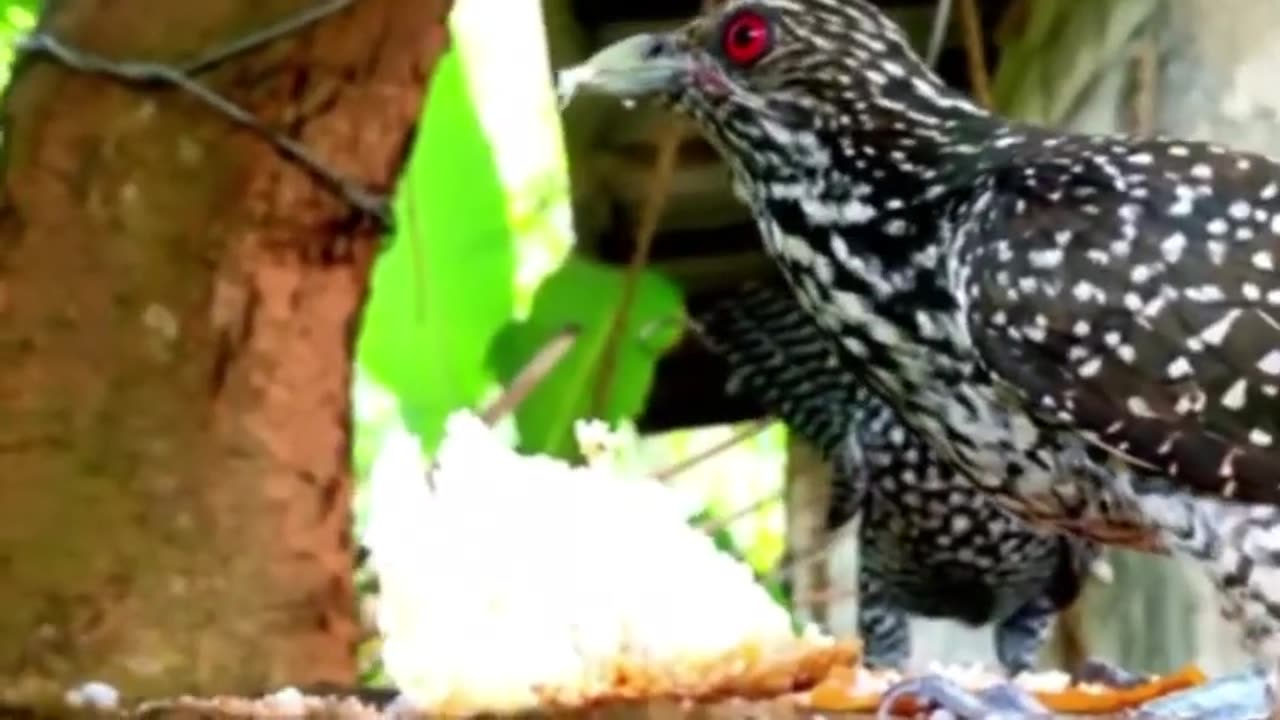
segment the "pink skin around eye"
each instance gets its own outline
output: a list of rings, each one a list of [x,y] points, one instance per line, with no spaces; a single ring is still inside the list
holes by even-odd
[[[693,81],[702,93],[714,96],[723,96],[729,93],[730,87],[721,69],[714,62],[705,61],[696,63],[693,73]]]

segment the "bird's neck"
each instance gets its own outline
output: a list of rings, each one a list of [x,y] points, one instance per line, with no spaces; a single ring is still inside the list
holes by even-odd
[[[826,324],[843,338],[872,384],[893,383],[877,390],[901,398],[956,379],[968,371],[969,358],[958,317],[960,313],[947,273],[947,257],[961,219],[990,191],[994,171],[1025,147],[1025,135],[986,112],[964,109],[926,123],[910,119],[908,109],[889,109],[840,135],[816,132],[793,140],[811,149],[807,157],[826,156],[830,162],[771,163],[769,173],[739,166],[740,180],[760,222],[767,249],[797,290],[820,312],[835,313]]]

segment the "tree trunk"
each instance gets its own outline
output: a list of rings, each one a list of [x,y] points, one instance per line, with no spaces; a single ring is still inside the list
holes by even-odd
[[[278,685],[354,681],[357,631],[351,575],[349,384],[354,336],[380,231],[264,141],[175,90],[131,87],[35,59],[19,67],[5,103],[4,205],[0,206],[0,627],[0,703],[41,702],[86,679],[103,680],[135,698],[187,692],[254,692]],[[282,127],[335,170],[361,183],[390,190],[408,146],[429,70],[447,42],[447,1],[362,0],[313,27],[229,62],[203,79],[275,127]],[[111,57],[181,60],[313,4],[310,0],[163,2],[148,0],[49,2],[43,26],[73,45]]]

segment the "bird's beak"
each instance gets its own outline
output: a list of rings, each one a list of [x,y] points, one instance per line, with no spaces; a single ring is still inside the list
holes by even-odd
[[[673,35],[666,33],[647,33],[629,37],[603,48],[582,64],[560,71],[557,78],[558,90],[562,103],[567,103],[580,88],[589,87],[603,93],[625,98],[632,98],[676,92],[686,80],[691,68],[690,56]]]

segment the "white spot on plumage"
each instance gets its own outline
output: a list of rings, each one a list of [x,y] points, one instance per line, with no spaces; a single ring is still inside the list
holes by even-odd
[[[1260,371],[1268,375],[1275,376],[1280,376],[1280,349],[1276,349],[1271,351],[1258,362],[1257,366]]]
[[[1174,233],[1161,242],[1161,251],[1164,258],[1168,263],[1172,264],[1176,263],[1180,260],[1187,245],[1187,239],[1185,235],[1181,233]]]
[[[1150,281],[1156,273],[1159,267],[1153,264],[1147,263],[1145,264],[1138,264],[1133,267],[1130,273],[1130,280],[1135,284],[1141,285]]]
[[[1243,312],[1241,308],[1234,308],[1226,313],[1218,320],[1203,330],[1198,336],[1205,342],[1216,347],[1221,347],[1224,343],[1232,328]]]
[[[1229,409],[1237,411],[1243,410],[1247,401],[1248,382],[1244,379],[1239,379],[1233,383],[1223,395],[1221,399],[1222,405]]]
[[[1063,251],[1058,248],[1051,248],[1032,251],[1029,255],[1029,259],[1031,266],[1038,269],[1047,270],[1055,269],[1061,264],[1063,257]]]
[[[1079,376],[1086,379],[1096,377],[1102,369],[1103,362],[1101,357],[1095,356],[1079,366],[1078,371]]]
[[[1209,284],[1205,284],[1197,286],[1187,287],[1183,293],[1185,297],[1195,302],[1207,304],[1221,302],[1225,300],[1226,296],[1222,289],[1215,285]]]
[[[1130,396],[1127,401],[1127,407],[1130,413],[1141,418],[1154,418],[1158,417],[1157,413],[1153,410],[1146,398],[1139,396]]]
[[[1169,379],[1177,381],[1191,377],[1194,373],[1194,368],[1185,356],[1179,356],[1169,363],[1166,369],[1166,374]]]
[[[1271,251],[1265,250],[1255,252],[1251,259],[1253,266],[1261,271],[1274,272],[1276,267],[1275,263],[1275,259]]]
[[[1219,240],[1211,240],[1206,243],[1210,261],[1215,265],[1221,266],[1224,262],[1227,254],[1227,245],[1223,242]]]
[[[1260,428],[1255,428],[1250,432],[1249,439],[1251,443],[1259,447],[1268,448],[1272,446],[1274,442],[1274,438],[1272,434]]]
[[[1168,208],[1168,214],[1174,217],[1186,217],[1191,215],[1194,211],[1195,193],[1191,187],[1184,185],[1178,185],[1175,189],[1176,201]]]

